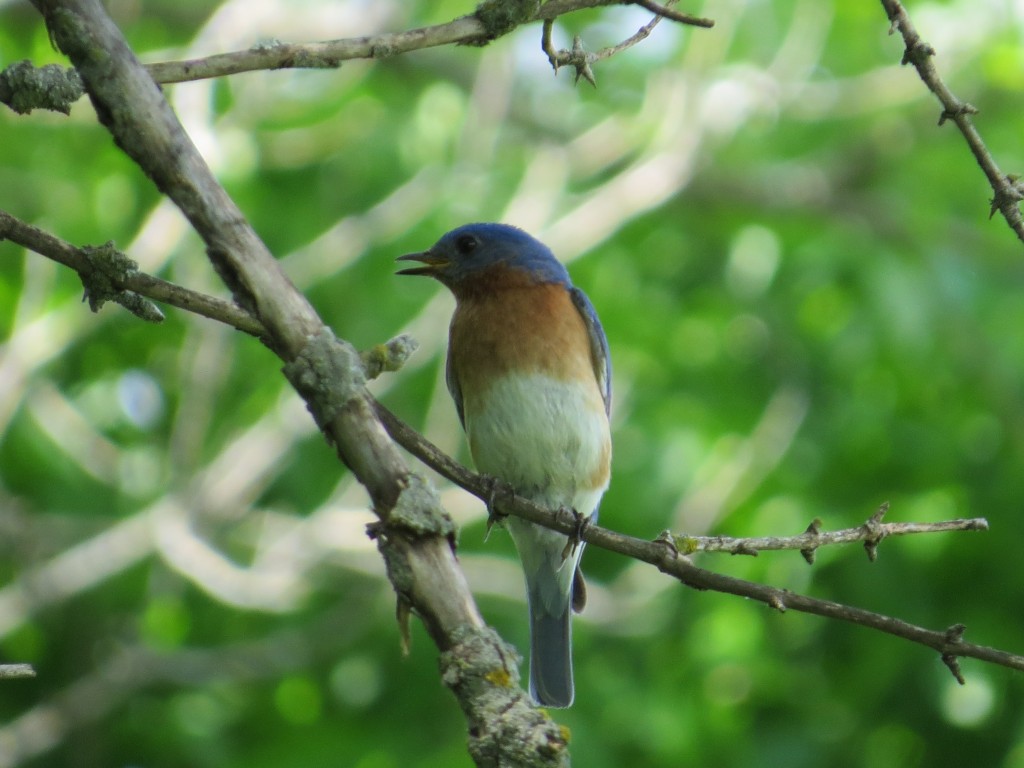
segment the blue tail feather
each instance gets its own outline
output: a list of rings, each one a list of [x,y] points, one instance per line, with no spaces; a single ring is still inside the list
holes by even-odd
[[[530,693],[540,705],[552,707],[568,707],[573,703],[574,693],[571,648],[571,613],[567,604],[560,615],[531,612]]]

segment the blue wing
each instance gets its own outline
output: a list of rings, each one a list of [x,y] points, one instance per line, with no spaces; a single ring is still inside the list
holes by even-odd
[[[453,400],[463,429],[465,429],[464,406],[459,384],[454,372],[451,356],[450,346],[446,362],[446,381],[447,387]]]
[[[611,365],[609,349],[607,339],[595,309],[586,294],[574,286],[569,288],[570,295],[574,305],[584,320],[588,333],[594,370],[604,402],[606,413],[610,414],[611,396]],[[451,377],[449,379],[449,389],[452,389]],[[461,405],[457,400],[457,406],[460,410],[461,416]]]

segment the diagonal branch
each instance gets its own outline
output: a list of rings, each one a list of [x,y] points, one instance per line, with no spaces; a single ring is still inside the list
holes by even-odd
[[[1024,241],[1024,222],[1019,205],[1024,196],[1024,187],[1016,177],[1006,175],[999,168],[973,123],[971,115],[977,113],[977,109],[955,96],[940,76],[932,60],[936,51],[920,37],[899,0],[881,0],[891,23],[890,34],[897,30],[901,33],[906,47],[901,64],[912,64],[925,84],[941,103],[943,110],[939,119],[939,126],[949,119],[958,127],[995,194],[991,202],[990,217],[998,210],[1021,241]]]
[[[43,15],[53,41],[73,61],[100,119],[117,143],[178,206],[206,244],[208,256],[240,306],[263,325],[267,345],[285,362],[284,373],[302,396],[339,457],[366,488],[381,523],[372,529],[398,597],[400,617],[405,621],[414,610],[441,651],[442,678],[456,696],[467,720],[470,753],[479,765],[522,764],[561,766],[568,762],[566,734],[507,680],[518,680],[517,654],[484,624],[450,545],[454,529],[434,490],[410,469],[375,417],[372,398],[366,390],[363,365],[354,348],[331,335],[306,299],[296,290],[228,193],[220,186],[154,82],[98,0],[32,0]]]

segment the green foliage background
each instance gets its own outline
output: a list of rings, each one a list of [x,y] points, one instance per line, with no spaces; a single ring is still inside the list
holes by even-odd
[[[363,348],[410,330],[423,344],[410,366],[374,385],[379,398],[445,449],[469,461],[441,376],[449,298],[435,285],[393,277],[393,259],[472,219],[518,223],[550,244],[600,310],[615,361],[615,466],[601,522],[649,539],[662,530],[739,535],[793,535],[819,516],[830,529],[860,524],[887,498],[892,521],[987,516],[993,530],[886,541],[873,565],[855,548],[823,550],[812,568],[793,552],[748,559],[702,556],[701,565],[939,628],[964,621],[970,641],[1024,651],[1021,501],[1024,497],[1024,253],[1001,219],[988,220],[988,187],[953,126],[936,127],[939,108],[911,70],[897,66],[903,49],[878,2],[722,0],[697,9],[718,21],[710,32],[660,25],[646,42],[598,66],[598,89],[550,72],[534,25],[484,48],[442,48],[329,71],[264,72],[164,88],[193,138],[292,277],[338,334]],[[162,326],[147,326],[113,305],[89,315],[75,274],[3,242],[0,260],[0,660],[32,662],[39,678],[0,685],[0,766],[468,766],[463,719],[437,677],[435,648],[418,626],[403,658],[383,568],[364,532],[367,499],[326,447],[270,354],[252,339],[173,309]],[[967,660],[961,689],[932,652],[878,633],[679,587],[648,568],[590,549],[591,607],[576,623],[577,705],[551,715],[569,728],[579,766],[1024,767],[1024,676]],[[110,141],[84,98],[69,116],[0,112],[0,207],[79,245],[116,241],[147,270],[201,291],[224,293],[180,216]],[[472,9],[472,3],[115,1],[109,7],[144,61],[180,59],[246,48],[262,38],[314,41],[443,22]],[[1024,18],[1010,1],[910,3],[909,10],[954,91],[981,109],[976,122],[1005,171],[1020,171]],[[444,497],[461,526],[460,556],[487,620],[522,649],[527,641],[520,577],[505,534],[484,541],[483,509],[456,489]],[[28,3],[0,4],[0,64],[61,61]],[[579,12],[555,25],[558,45],[578,32],[591,50],[621,40],[647,20],[638,8]]]

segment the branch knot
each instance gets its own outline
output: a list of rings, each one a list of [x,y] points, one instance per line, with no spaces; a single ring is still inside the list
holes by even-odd
[[[419,347],[419,342],[409,334],[401,334],[384,343],[376,345],[360,353],[360,358],[364,366],[366,378],[371,381],[386,372],[397,372],[415,352]]]
[[[72,104],[84,94],[84,88],[80,77],[75,69],[62,67],[57,64],[48,64],[36,69],[29,60],[23,60],[7,66],[0,74],[0,101],[6,104],[17,114],[28,114],[34,109],[46,109],[69,115]]]
[[[114,301],[140,318],[149,322],[158,323],[164,321],[164,315],[156,306],[138,294],[123,288],[133,274],[138,272],[138,264],[116,248],[112,240],[101,246],[85,246],[80,249],[88,267],[78,272],[84,288],[83,301],[87,300],[92,311],[97,313],[108,300]]]
[[[956,118],[967,115],[978,114],[979,110],[968,102],[958,102],[954,108],[949,109],[945,109],[941,112],[938,124],[940,127],[948,120],[956,120]]]
[[[932,56],[936,55],[935,49],[930,45],[922,40],[918,39],[914,42],[907,45],[901,60],[901,66],[912,63],[916,66],[922,63]]]
[[[878,545],[885,538],[886,534],[882,526],[882,520],[889,509],[890,503],[887,501],[882,503],[873,515],[862,526],[866,534],[863,545],[870,561],[875,562],[877,558]]]
[[[442,536],[448,539],[454,550],[457,529],[453,521],[444,511],[435,489],[418,474],[410,474],[392,509],[384,516],[384,529],[388,531],[399,530],[413,537]]]
[[[485,36],[478,44],[482,45],[506,34],[535,17],[541,6],[540,0],[485,0],[478,5],[474,14],[485,28]]]
[[[821,536],[822,521],[818,518],[814,518],[805,531],[805,535],[813,542],[806,547],[799,551],[809,566],[815,563],[816,550],[818,547],[817,541]]]
[[[1018,203],[1024,199],[1024,184],[1018,175],[1009,174],[1005,176],[1005,183],[998,187],[991,201],[989,218],[991,219],[998,210],[1007,209],[1011,212],[1015,211],[1019,214]]]
[[[319,332],[307,338],[307,342],[297,357],[285,364],[282,371],[306,402],[308,408],[321,430],[327,434],[325,428],[339,411],[364,391],[365,381],[364,366],[359,354],[348,344],[338,339],[330,329],[323,325]]]

